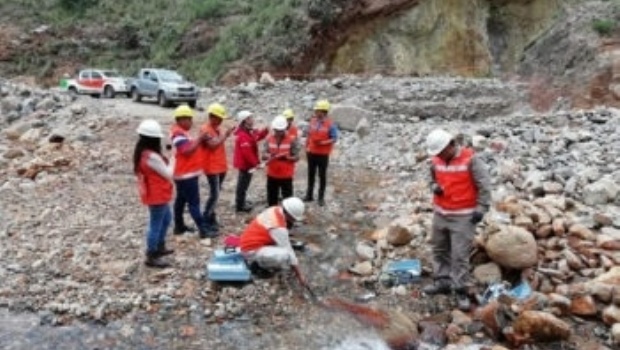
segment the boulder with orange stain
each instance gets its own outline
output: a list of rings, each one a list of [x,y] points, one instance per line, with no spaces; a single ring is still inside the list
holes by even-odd
[[[571,334],[570,325],[549,313],[540,311],[523,311],[513,323],[511,327],[507,327],[504,331],[505,336],[516,348],[522,344],[561,341],[568,339]]]

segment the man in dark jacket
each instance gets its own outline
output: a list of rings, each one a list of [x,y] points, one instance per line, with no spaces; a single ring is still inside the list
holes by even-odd
[[[246,203],[247,191],[251,182],[253,170],[260,164],[258,152],[258,142],[266,137],[269,129],[253,130],[254,122],[253,114],[245,110],[239,112],[237,116],[238,122],[238,127],[235,133],[236,138],[235,143],[233,165],[238,171],[238,176],[236,188],[236,198],[235,203],[237,212],[250,212],[253,208]]]

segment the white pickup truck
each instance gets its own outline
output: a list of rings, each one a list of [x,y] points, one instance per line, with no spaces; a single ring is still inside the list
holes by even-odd
[[[130,97],[131,96],[129,87],[126,79],[117,72],[113,70],[93,69],[84,69],[79,72],[77,79],[68,79],[65,84],[67,91],[78,94],[85,94],[97,97],[102,96],[108,98],[113,98],[120,94]]]

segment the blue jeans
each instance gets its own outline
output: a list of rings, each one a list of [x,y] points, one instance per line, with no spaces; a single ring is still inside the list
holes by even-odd
[[[199,176],[197,176],[192,178],[179,180],[175,180],[176,192],[176,196],[174,204],[174,221],[176,229],[182,229],[186,227],[184,222],[183,215],[186,204],[188,205],[190,214],[197,228],[201,231],[205,230],[203,218],[200,212]]]
[[[210,191],[208,200],[206,201],[205,208],[203,214],[203,218],[208,230],[212,231],[216,231],[219,229],[216,217],[215,209],[217,204],[224,179],[225,179],[226,173],[221,173],[219,174],[207,175],[208,182]]]
[[[147,246],[147,254],[157,252],[161,246],[165,243],[166,233],[170,225],[172,218],[170,207],[167,203],[162,205],[150,205],[149,208],[150,217],[146,240]]]

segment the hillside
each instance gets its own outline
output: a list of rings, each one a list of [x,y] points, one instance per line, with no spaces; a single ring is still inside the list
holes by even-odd
[[[0,75],[11,77],[20,75],[35,76],[41,82],[54,85],[59,76],[85,66],[102,66],[114,68],[133,75],[140,66],[162,66],[174,68],[202,84],[217,82],[229,85],[256,79],[262,71],[269,71],[273,76],[298,78],[329,77],[340,74],[418,76],[451,76],[520,78],[532,83],[539,101],[531,101],[541,110],[552,108],[561,96],[567,97],[578,106],[589,107],[596,104],[617,105],[620,91],[613,76],[619,40],[617,26],[620,15],[620,0],[478,0],[465,2],[458,0],[146,0],[123,2],[111,0],[4,0],[0,5]]]

